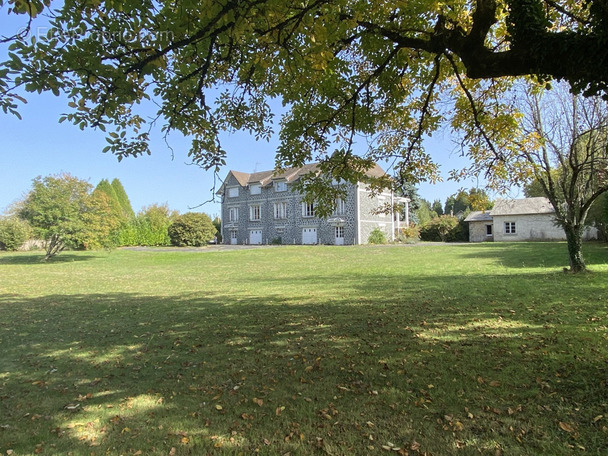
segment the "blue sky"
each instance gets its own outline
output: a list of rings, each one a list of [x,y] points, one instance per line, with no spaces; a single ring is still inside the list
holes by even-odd
[[[184,213],[212,198],[213,173],[188,164],[189,139],[174,133],[169,139],[169,149],[158,129],[152,131],[151,140],[152,155],[125,159],[120,164],[115,156],[100,152],[107,145],[103,131],[83,130],[66,122],[60,125],[57,118],[68,110],[65,98],[46,94],[23,94],[29,102],[19,108],[22,119],[0,113],[0,213],[27,193],[34,177],[67,172],[96,186],[101,179],[120,179],[136,212],[147,205],[167,203],[170,208]],[[223,137],[223,144],[228,153],[227,165],[221,173],[222,178],[231,169],[247,172],[266,170],[274,168],[274,152],[278,144],[277,139],[257,142],[245,132]],[[450,169],[466,164],[456,153],[447,133],[426,142],[427,149],[442,168],[445,178]],[[420,184],[420,196],[429,200],[439,199],[443,201],[460,188],[467,188],[477,185],[474,181],[457,183],[444,180],[443,184]],[[0,34],[7,35],[19,26],[14,18],[7,19],[5,8],[0,8]],[[219,214],[219,202],[206,204],[195,209],[212,215]],[[0,58],[4,59],[5,49],[0,49]]]

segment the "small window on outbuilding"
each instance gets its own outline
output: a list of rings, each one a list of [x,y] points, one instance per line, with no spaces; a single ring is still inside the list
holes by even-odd
[[[516,234],[516,223],[514,222],[505,222],[504,225],[504,234]]]
[[[487,224],[489,225],[486,225],[486,236],[492,236],[493,232],[492,231],[493,229],[491,224]]]

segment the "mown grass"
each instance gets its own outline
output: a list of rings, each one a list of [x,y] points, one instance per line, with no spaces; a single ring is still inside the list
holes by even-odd
[[[563,274],[566,259],[564,243],[498,244],[390,247],[286,247],[212,253],[114,251],[94,253],[64,253],[49,263],[41,263],[36,253],[0,253],[0,454],[99,455],[310,454],[556,455],[608,453],[608,250],[605,245],[586,245],[585,254],[592,273],[580,275]]]

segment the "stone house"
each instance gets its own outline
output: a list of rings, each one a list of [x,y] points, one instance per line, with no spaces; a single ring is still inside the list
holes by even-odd
[[[316,216],[314,203],[310,204],[303,201],[303,195],[291,190],[293,185],[305,174],[317,172],[317,164],[310,164],[299,168],[292,168],[277,172],[270,170],[251,174],[230,170],[218,192],[221,197],[221,206],[222,236],[224,244],[320,244],[347,245],[367,243],[369,235],[376,227],[382,230],[389,241],[393,240],[400,222],[398,213],[376,213],[377,209],[389,203],[406,202],[406,219],[403,223],[408,224],[407,198],[398,198],[389,190],[373,196],[363,183],[347,184],[346,198],[337,200],[334,212],[331,217],[321,218]],[[377,165],[368,171],[368,176],[377,177],[385,175],[384,171]]]
[[[464,220],[469,223],[469,242],[495,241],[532,241],[555,240],[566,240],[565,231],[555,223],[555,212],[549,200],[543,197],[535,197],[533,198],[497,200],[493,208],[488,211],[479,211],[471,212]],[[589,228],[585,234],[585,239],[591,239],[597,236],[595,228]]]

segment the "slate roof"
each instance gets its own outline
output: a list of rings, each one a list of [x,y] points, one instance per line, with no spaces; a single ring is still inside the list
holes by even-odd
[[[497,200],[495,203],[493,208],[490,212],[490,216],[500,215],[498,216],[511,215],[544,214],[554,213],[554,209],[549,200],[544,197],[533,197],[535,198],[513,199]]]
[[[297,180],[304,175],[317,170],[318,165],[315,163],[311,164],[308,164],[298,168],[297,167],[284,169],[279,171],[273,170],[264,171],[253,173],[247,173],[231,170],[230,173],[234,176],[241,186],[245,187],[246,186],[253,183],[260,183],[263,187],[269,184],[274,180],[284,180],[287,182],[292,182]],[[371,177],[381,177],[386,175],[385,171],[380,166],[376,164],[372,168],[367,171],[366,174]]]
[[[476,211],[470,212],[468,216],[463,220],[466,222],[473,222],[492,221],[492,217],[489,210],[485,210],[487,211]]]

